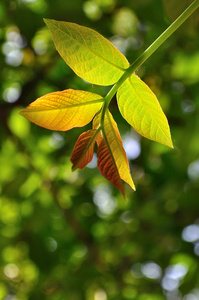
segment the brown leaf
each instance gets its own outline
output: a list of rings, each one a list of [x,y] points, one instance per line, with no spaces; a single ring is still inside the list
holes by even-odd
[[[74,147],[72,155],[70,160],[73,163],[72,170],[76,170],[78,168],[82,169],[92,160],[94,151],[94,147],[96,135],[97,134],[96,130],[92,129],[85,132],[80,135]]]

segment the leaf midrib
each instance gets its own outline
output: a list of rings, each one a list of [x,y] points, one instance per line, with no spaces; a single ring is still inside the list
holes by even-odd
[[[104,130],[104,128],[102,129],[103,135],[103,137],[107,147],[112,159],[115,166],[115,168],[119,178],[120,178],[121,182],[122,182],[119,172],[117,167],[113,153],[108,141],[106,134]]]
[[[104,136],[105,141],[107,145],[107,147],[110,153],[112,158],[118,174],[121,180],[121,177],[117,166],[116,161],[113,154],[112,150],[109,144],[107,136],[105,130],[103,130]],[[109,112],[106,113],[107,117],[107,118],[109,122],[109,126],[111,127],[114,137],[116,141],[120,148],[120,144],[119,143],[113,127],[109,114]]]
[[[112,123],[111,120],[109,113],[107,111],[107,115],[110,125],[111,129],[117,143],[119,149],[121,153],[122,154],[120,154],[122,158],[124,155],[124,154],[122,150],[122,145],[120,143],[115,131]],[[125,181],[131,186],[129,182],[125,180],[123,175],[120,175],[119,169],[118,172],[120,179],[124,180]],[[130,175],[130,178],[129,178],[133,186],[134,186],[133,180],[132,179]],[[124,163],[126,164],[125,160],[125,156],[124,159]],[[128,165],[125,166],[129,169]],[[115,161],[115,164],[117,167],[116,163]]]
[[[87,102],[79,103],[75,104],[62,107],[46,108],[40,108],[42,109],[35,108],[30,106],[28,111],[24,110],[27,113],[38,112],[47,111],[64,110],[77,107],[85,106],[99,103],[103,102],[103,98],[101,99]],[[23,110],[22,111],[23,113]]]

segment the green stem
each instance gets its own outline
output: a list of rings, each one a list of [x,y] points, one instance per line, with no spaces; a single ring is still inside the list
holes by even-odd
[[[129,74],[131,74],[141,65],[161,46],[174,32],[178,29],[193,12],[199,7],[199,0],[195,0],[176,20],[153,42],[142,54],[128,69]]]
[[[131,74],[147,60],[164,42],[178,29],[180,25],[185,22],[185,21],[199,6],[199,0],[195,0],[174,22],[149,46],[130,66],[121,77],[118,81],[112,88],[106,96],[105,99],[105,103],[103,107],[102,114],[102,125],[103,123],[103,119],[105,114],[104,110],[106,110],[111,100],[121,85],[127,78],[131,76]]]
[[[109,92],[104,99],[104,103],[102,109],[101,117],[100,126],[103,127],[106,110],[108,109],[109,104],[112,99],[112,98],[114,95],[110,98],[108,96],[112,90],[113,88],[109,91]]]

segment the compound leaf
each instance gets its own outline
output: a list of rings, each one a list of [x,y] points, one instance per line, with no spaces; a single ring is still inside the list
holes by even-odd
[[[169,126],[165,115],[162,110],[160,105],[155,95],[145,83],[138,77],[134,74],[129,78],[125,81],[118,90],[117,94],[117,98],[119,109],[122,115],[126,120],[138,133],[147,138],[158,142],[173,148]]]
[[[117,125],[112,116],[110,112],[107,111],[105,116],[103,129],[97,137],[96,139],[98,146],[97,157],[98,155],[98,167],[103,176],[106,178],[121,191],[124,196],[124,189],[122,179],[131,186],[131,188],[135,190],[135,187],[132,179],[130,173],[128,161],[126,155],[118,129]],[[96,128],[99,126],[101,117],[99,113],[94,119],[93,123],[93,127]]]
[[[37,99],[19,113],[30,121],[42,127],[53,130],[66,131],[72,128],[77,127],[81,127],[89,123],[92,119],[96,113],[102,107],[103,98],[99,95],[92,93],[84,91],[68,89],[60,92],[55,92],[47,94]]]
[[[61,56],[74,72],[83,79],[91,83],[101,85],[111,85],[118,81],[126,69],[130,65],[124,55],[120,52],[105,38],[97,32],[91,29],[74,23],[51,20],[52,19],[43,19],[50,30],[57,50]]]
[[[72,170],[73,169],[74,170],[78,168],[82,169],[92,160],[94,152],[94,147],[96,135],[96,131],[97,130],[93,129],[85,132],[80,135],[74,147],[73,152],[71,157],[71,161],[73,164]]]

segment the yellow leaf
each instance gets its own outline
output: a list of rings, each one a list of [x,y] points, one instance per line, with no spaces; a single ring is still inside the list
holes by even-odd
[[[135,190],[134,184],[130,174],[129,165],[126,155],[118,129],[117,125],[112,116],[110,112],[107,111],[105,117],[104,122],[104,126],[99,134],[96,139],[98,145],[98,149],[97,153],[98,157],[98,167],[104,177],[105,177],[114,185],[124,194],[124,190],[122,180],[129,184],[131,188]],[[94,119],[93,123],[93,127],[98,128],[100,121],[101,116],[99,113]]]
[[[138,133],[147,138],[158,142],[173,148],[170,131],[167,119],[154,93],[150,89],[139,77],[134,74],[132,74],[130,78],[123,83],[118,90],[117,94],[117,98],[119,109],[123,117]]]
[[[91,83],[101,85],[111,85],[118,81],[125,71],[130,66],[124,55],[119,51],[105,38],[97,32],[91,29],[74,23],[57,21],[56,20],[44,19],[45,22],[51,32],[56,49],[67,64],[78,76]]]
[[[20,112],[20,113],[30,121],[42,127],[53,130],[66,131],[72,128],[77,127],[81,127],[89,123],[92,119],[96,113],[102,107],[103,98],[99,95],[89,92],[69,89],[59,92],[55,92],[47,94],[39,98],[32,103]]]

